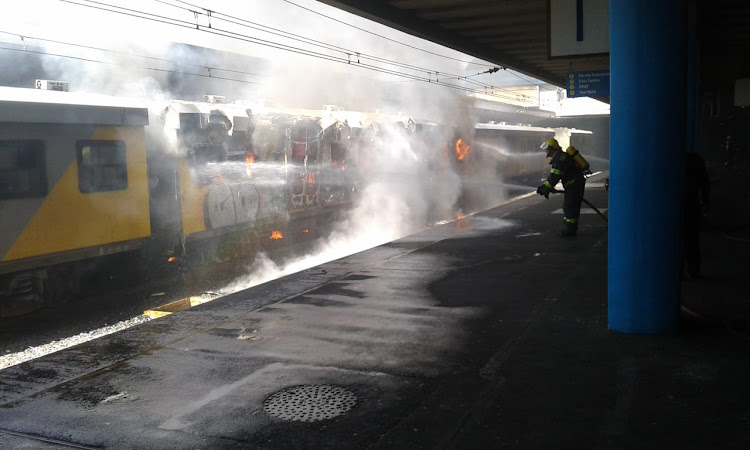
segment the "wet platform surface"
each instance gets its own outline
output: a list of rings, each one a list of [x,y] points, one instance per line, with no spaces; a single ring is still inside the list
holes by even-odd
[[[684,280],[682,288],[686,305],[681,332],[671,336],[630,336],[607,331],[607,224],[591,210],[585,210],[578,238],[559,238],[561,196],[544,199],[533,194],[500,207],[167,316],[126,331],[0,371],[0,448],[505,448],[749,448],[750,440],[750,344],[742,315],[747,301],[739,270],[726,256],[738,246],[717,230],[705,232],[704,279]],[[600,181],[588,186],[585,198],[606,213],[608,195]]]

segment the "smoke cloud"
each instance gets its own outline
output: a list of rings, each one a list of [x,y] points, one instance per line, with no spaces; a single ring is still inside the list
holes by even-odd
[[[452,132],[441,137],[452,143],[457,137],[471,138],[476,117],[472,98],[462,91],[397,76],[393,71],[446,79],[450,74],[473,75],[485,69],[470,57],[390,29],[311,0],[294,0],[299,6],[275,0],[244,2],[217,0],[211,2],[214,18],[195,17],[191,12],[162,3],[140,0],[127,2],[128,10],[154,13],[184,26],[175,26],[50,0],[33,3],[13,2],[10,13],[17,27],[0,36],[13,51],[2,52],[4,67],[13,67],[12,61],[23,57],[26,70],[21,76],[70,82],[71,90],[141,98],[155,104],[169,99],[198,100],[205,94],[223,95],[227,100],[317,110],[328,103],[353,111],[379,111],[411,117],[419,124],[433,123]],[[454,149],[414,142],[396,125],[380,124],[375,147],[381,150],[373,157],[356,206],[311,256],[277,264],[262,254],[248,268],[249,276],[224,290],[232,291],[406,236],[434,222],[468,212],[456,209],[471,182],[445,156]],[[489,164],[478,164],[473,173],[478,186],[485,182],[492,187],[473,189],[472,210],[495,206],[505,198],[498,186],[497,158]],[[473,78],[500,86],[518,82],[503,71],[493,75]],[[0,84],[31,87],[34,80],[0,73]],[[279,35],[279,29],[307,39],[307,43]],[[344,57],[359,64],[343,64],[326,59]],[[229,21],[221,21],[219,12],[234,17]],[[398,44],[398,41],[430,52],[423,52]],[[236,33],[240,39],[218,35]],[[23,51],[33,47],[38,53]],[[53,40],[77,44],[67,45]]]

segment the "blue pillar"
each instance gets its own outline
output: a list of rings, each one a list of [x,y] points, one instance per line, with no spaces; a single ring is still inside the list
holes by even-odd
[[[680,302],[682,165],[685,148],[687,43],[685,0],[609,0],[611,89],[609,226],[608,233],[608,321],[610,330],[634,334],[665,334],[674,332],[678,327]]]

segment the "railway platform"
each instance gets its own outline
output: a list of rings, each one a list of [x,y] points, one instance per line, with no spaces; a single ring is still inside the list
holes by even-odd
[[[710,228],[703,233],[704,277],[683,281],[683,324],[678,334],[667,336],[622,335],[607,330],[607,223],[586,206],[577,238],[560,238],[554,234],[561,224],[562,198],[529,194],[499,207],[151,321],[140,326],[0,371],[0,448],[216,449],[221,448],[566,448],[618,449],[642,448],[750,448],[750,345],[744,274],[734,259],[741,237]],[[607,195],[602,177],[590,181],[585,197],[606,215]]]

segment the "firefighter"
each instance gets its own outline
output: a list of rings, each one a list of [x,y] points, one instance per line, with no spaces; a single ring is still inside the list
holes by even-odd
[[[558,181],[562,181],[564,189],[564,202],[563,206],[564,218],[563,228],[557,234],[561,236],[576,236],[581,206],[584,195],[585,179],[583,171],[571,155],[563,151],[556,139],[548,139],[540,147],[546,151],[546,157],[551,158],[550,163],[552,167],[547,180],[536,189],[538,194],[548,198]]]

